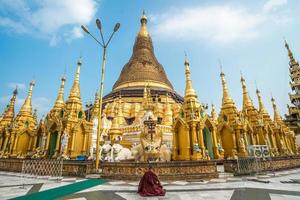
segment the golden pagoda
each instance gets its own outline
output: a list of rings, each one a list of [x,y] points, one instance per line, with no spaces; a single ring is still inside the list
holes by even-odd
[[[175,92],[172,85],[168,79],[163,67],[158,61],[155,56],[151,37],[147,30],[147,18],[144,12],[140,20],[141,25],[136,37],[131,58],[124,66],[119,77],[113,86],[112,91],[103,98],[103,102],[105,119],[107,122],[107,119],[111,121],[111,128],[105,132],[111,141],[116,140],[122,136],[126,144],[135,143],[140,131],[141,131],[139,126],[143,117],[146,112],[151,110],[157,119],[157,124],[164,125],[164,137],[170,144],[172,141],[172,133],[171,133],[173,121],[177,116],[183,100],[183,98]],[[150,107],[146,105],[148,101],[151,105]]]
[[[270,152],[271,150],[271,155],[274,156],[279,155],[278,147],[274,130],[275,126],[274,122],[266,110],[264,104],[262,100],[261,92],[257,89],[256,90],[257,97],[258,99],[259,109],[258,114],[259,112],[259,120],[263,119],[262,120],[266,134],[265,138],[268,138],[269,146]]]
[[[186,59],[184,64],[185,66],[186,83],[184,101],[182,106],[178,117],[175,121],[173,126],[174,130],[173,141],[173,160],[195,160],[215,158],[214,157],[215,154],[218,159],[217,143],[216,128],[211,119],[207,115],[204,111],[204,109],[200,102],[198,101],[197,96],[192,84],[189,62]]]
[[[296,61],[290,48],[288,44],[285,40],[285,46],[288,52],[289,62],[290,69],[289,67],[291,81],[290,84],[291,90],[292,88],[292,93],[289,93],[289,97],[292,105],[288,105],[288,114],[285,115],[286,118],[285,121],[289,128],[295,132],[296,136],[296,137],[300,137],[300,86],[300,69],[298,61]]]
[[[10,139],[10,145],[12,145],[8,148],[11,150],[11,157],[18,157],[22,158],[32,154],[33,151],[35,151],[36,146],[34,146],[36,137],[35,136],[36,132],[36,128],[37,122],[35,117],[32,111],[32,93],[35,82],[31,80],[28,95],[25,101],[15,119],[13,123],[13,126]]]
[[[297,151],[294,132],[289,129],[286,125],[281,117],[276,105],[275,100],[273,97],[271,99],[273,107],[274,115],[274,125],[275,123],[274,129],[276,137],[277,143],[278,148],[281,154],[289,154],[287,155],[295,154]]]
[[[67,101],[64,103],[64,93],[65,77],[62,78],[59,93],[54,106],[47,116],[46,121],[47,138],[46,151],[46,155],[51,158],[61,156],[66,159],[72,158],[73,159],[79,156],[89,156],[90,150],[92,131],[92,123],[86,120],[85,113],[83,109],[80,93],[80,75],[81,63],[80,59],[77,63],[77,69],[74,81]]]
[[[18,93],[17,88],[16,88],[13,93],[13,95],[10,100],[10,102],[7,106],[4,112],[0,121],[0,146],[1,156],[5,156],[3,155],[11,150],[8,147],[11,145],[8,143],[11,135],[12,125],[14,120],[15,114],[15,104],[17,93]]]
[[[222,104],[218,119],[218,134],[222,142],[222,146],[224,150],[224,159],[231,158],[235,158],[238,156],[247,156],[245,137],[245,134],[243,134],[243,131],[250,134],[251,137],[253,130],[250,125],[245,127],[245,124],[247,124],[246,120],[243,115],[243,113],[238,111],[236,107],[234,102],[229,94],[225,77],[225,75],[222,71],[220,75],[223,91]]]
[[[49,158],[56,157],[57,157],[60,152],[60,146],[61,136],[63,133],[63,120],[65,112],[64,111],[65,106],[64,95],[64,91],[66,78],[62,76],[59,92],[53,107],[48,114],[46,118],[46,128],[47,142],[45,148],[45,156]]]

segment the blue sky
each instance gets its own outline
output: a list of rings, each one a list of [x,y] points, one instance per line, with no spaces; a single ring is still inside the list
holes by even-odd
[[[148,1],[132,0],[113,1],[103,0],[46,0],[42,1],[34,0],[0,0],[0,111],[3,112],[4,108],[8,102],[15,85],[19,84],[19,92],[17,106],[19,108],[27,94],[29,81],[33,79],[37,82],[33,92],[33,107],[37,108],[40,116],[47,113],[51,108],[57,95],[61,77],[66,72],[67,81],[65,98],[67,98],[73,81],[78,58],[82,55],[81,92],[83,103],[94,100],[94,94],[99,87],[101,50],[92,39],[86,36],[80,29],[81,24],[87,25],[92,33],[98,34],[95,24],[95,18],[101,18],[106,37],[110,33],[117,21],[121,23],[120,31],[115,35],[108,50],[104,93],[108,93],[117,79],[122,68],[131,56],[133,43],[140,26],[139,19],[144,8],[148,17],[148,28],[153,40],[156,56],[165,69],[170,80],[178,93],[183,94],[185,85],[184,72],[184,51],[187,52],[191,67],[193,83],[201,102],[209,104],[213,102],[219,111],[222,93],[219,75],[220,71],[219,60],[221,60],[226,77],[230,93],[240,110],[242,103],[242,89],[240,81],[240,74],[241,70],[246,82],[250,94],[256,106],[255,81],[262,92],[265,105],[272,115],[272,111],[270,99],[272,94],[276,100],[282,115],[287,112],[286,105],[289,101],[288,95],[290,91],[289,84],[288,57],[284,46],[283,37],[287,39],[296,58],[300,58],[299,17],[300,2],[296,0],[210,1],[182,0],[163,1],[157,0]]]

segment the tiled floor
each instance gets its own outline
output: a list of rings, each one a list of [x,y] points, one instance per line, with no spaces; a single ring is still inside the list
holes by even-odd
[[[176,181],[170,182],[162,182],[167,192],[165,197],[142,198],[136,193],[138,182],[113,181],[87,189],[63,198],[64,199],[102,199],[98,197],[105,199],[181,199],[185,200],[194,199],[229,199],[233,200],[242,199],[248,199],[245,197],[250,197],[256,200],[266,197],[276,200],[293,199],[291,200],[300,199],[300,184],[284,184],[279,181],[287,181],[291,179],[300,179],[300,169],[295,169],[281,172],[277,172],[275,174],[268,174],[263,176],[251,177],[234,177],[229,175],[223,176],[218,179],[213,179],[209,181],[197,182]],[[41,179],[24,178],[17,174],[4,172],[0,172],[0,199],[6,199],[24,195],[33,190],[33,186],[39,184],[38,190],[41,191],[66,185],[82,180],[72,179],[64,179],[60,182],[49,180],[44,177],[40,177]],[[269,180],[271,183],[264,183],[251,181],[247,181],[248,178],[255,178],[261,180]]]

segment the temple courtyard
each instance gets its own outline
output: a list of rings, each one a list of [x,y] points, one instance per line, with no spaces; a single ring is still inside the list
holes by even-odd
[[[182,199],[187,200],[191,199],[212,200],[216,199],[221,200],[229,199],[231,200],[250,199],[293,200],[300,199],[300,168],[275,172],[252,176],[242,176],[236,177],[229,173],[220,172],[219,178],[194,182],[178,181],[162,182],[162,184],[167,191],[166,196],[162,197],[150,197],[145,198],[141,197],[136,193],[138,185],[138,181],[108,181],[97,179],[97,175],[91,175],[85,178],[63,177],[58,181],[49,177],[24,177],[21,173],[0,172],[0,199],[54,199],[74,199],[78,200],[109,199],[128,199],[132,200],[137,199],[169,199],[176,200]]]

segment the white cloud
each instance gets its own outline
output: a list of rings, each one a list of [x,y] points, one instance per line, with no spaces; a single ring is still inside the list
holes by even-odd
[[[51,46],[56,45],[60,38],[60,34],[68,33],[72,40],[75,39],[80,38],[80,34],[78,28],[82,24],[89,24],[96,13],[97,9],[97,5],[96,0],[54,0],[32,1],[20,0],[13,1],[7,0],[2,0],[0,7],[0,26],[1,26],[21,34],[28,33],[34,36],[48,39]]]
[[[75,26],[70,32],[65,34],[66,41],[70,43],[72,40],[76,39],[81,38],[83,37],[83,33],[80,27],[79,26]]]
[[[268,0],[264,5],[263,10],[264,8],[264,11],[268,12],[273,11],[287,4],[288,2],[288,0]]]
[[[14,89],[17,87],[19,91],[20,90],[25,90],[26,89],[26,85],[23,83],[11,82],[7,84],[8,87]]]
[[[266,19],[265,15],[256,14],[245,9],[228,6],[212,6],[208,7],[202,7],[184,8],[179,13],[177,9],[160,16],[154,16],[154,22],[158,22],[154,27],[154,34],[163,37],[174,37],[178,39],[200,39],[209,40],[218,43],[230,43],[241,40],[255,38],[260,34],[259,29]]]

